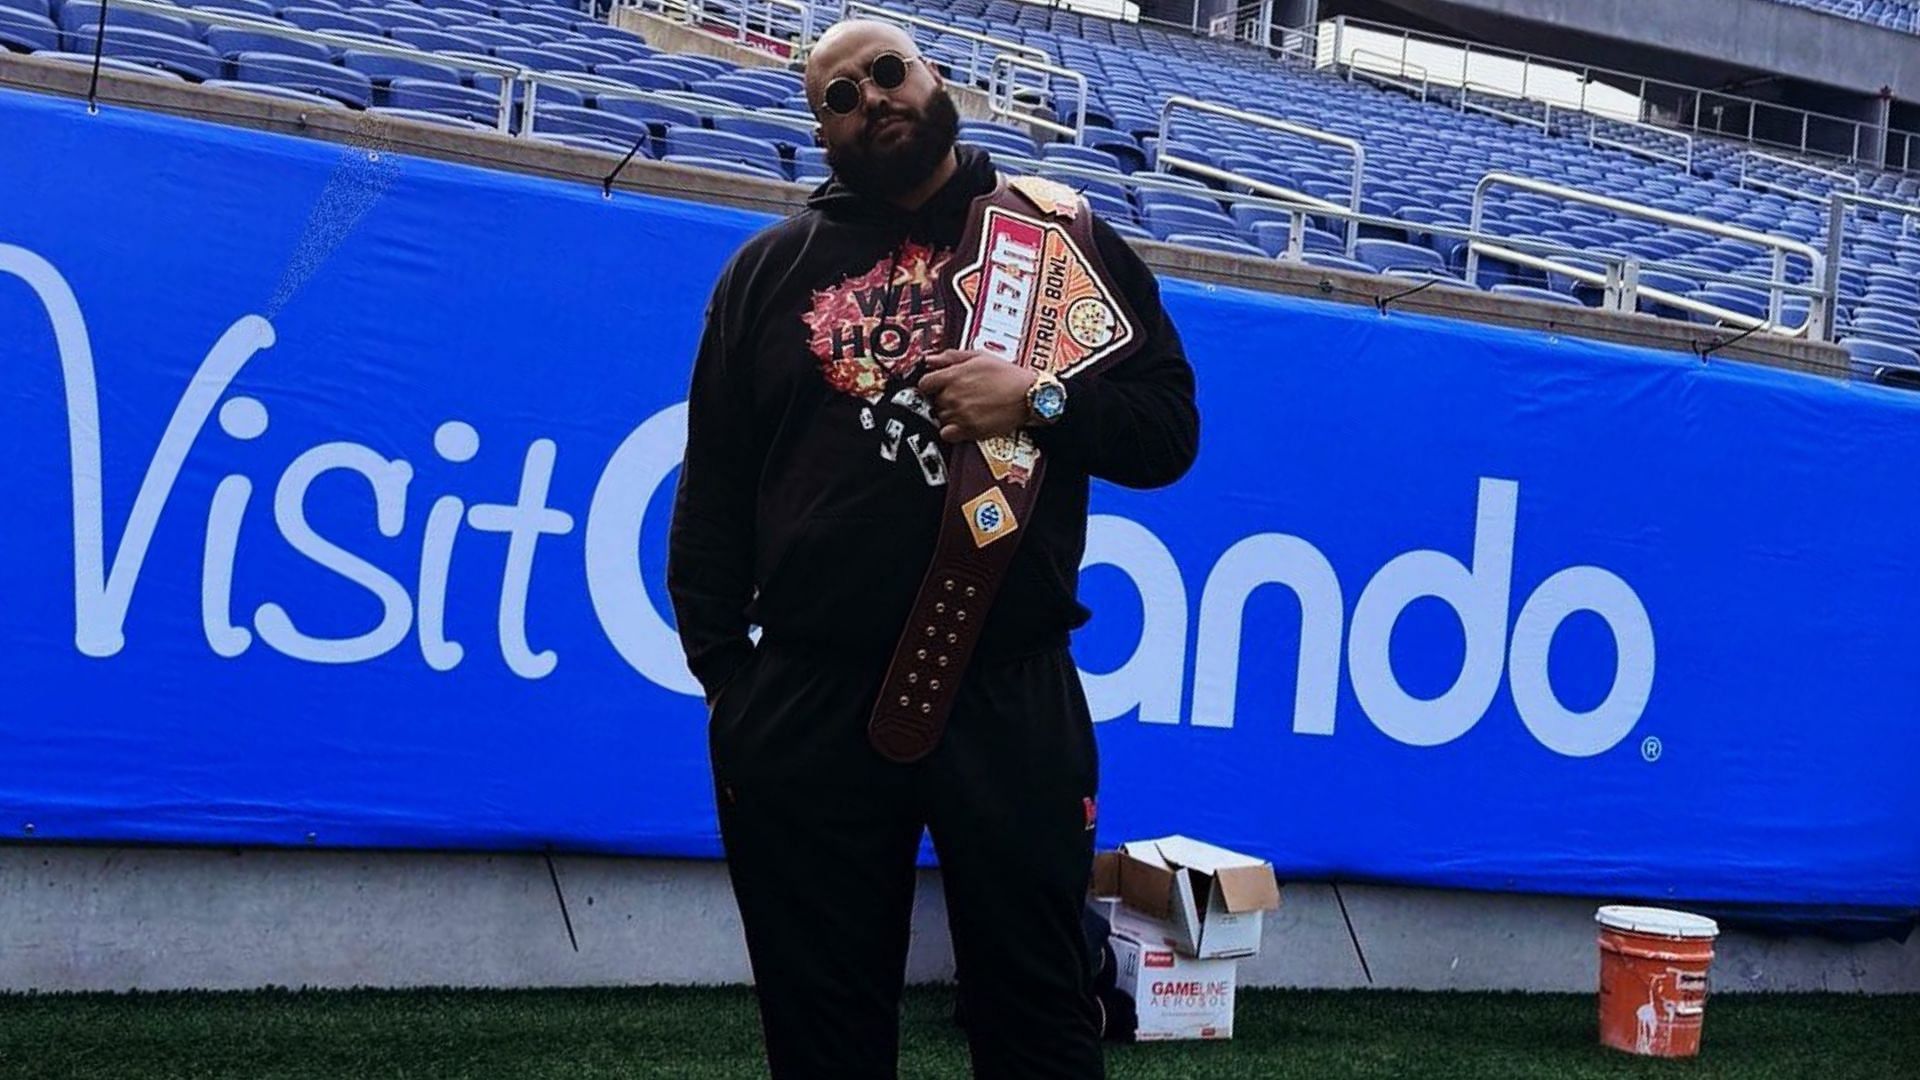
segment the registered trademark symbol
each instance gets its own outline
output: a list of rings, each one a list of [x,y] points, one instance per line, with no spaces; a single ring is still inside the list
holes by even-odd
[[[1661,757],[1663,750],[1663,744],[1658,737],[1648,736],[1641,745],[1642,758],[1649,763],[1657,762]]]

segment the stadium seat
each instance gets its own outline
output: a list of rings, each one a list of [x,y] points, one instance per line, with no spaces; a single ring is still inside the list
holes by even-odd
[[[336,11],[315,7],[295,6],[280,9],[279,16],[282,20],[293,25],[311,30],[332,32],[343,31],[365,34],[371,37],[385,37],[384,28],[379,24],[366,19]]]
[[[1199,233],[1241,239],[1241,229],[1233,219],[1218,211],[1171,203],[1149,203],[1141,208],[1140,218],[1144,226],[1156,236],[1162,238],[1175,233]]]
[[[127,29],[151,31],[177,38],[197,40],[200,32],[194,24],[186,19],[123,8],[109,8],[106,24],[110,29]],[[73,52],[92,52],[93,34],[84,30],[100,23],[98,5],[71,1],[60,9],[57,23],[66,34],[64,47]]]
[[[1843,338],[1840,344],[1856,364],[1876,366],[1890,365],[1920,371],[1920,353],[1911,348],[1860,338]]]
[[[486,47],[484,43],[451,30],[430,30],[403,26],[392,31],[389,36],[396,42],[413,46],[424,51],[486,55]]]
[[[783,178],[788,175],[787,166],[778,149],[772,142],[726,131],[680,128],[668,131],[665,156],[687,157],[692,156],[736,161],[771,170]]]
[[[280,100],[291,101],[315,107],[334,109],[346,109],[345,105],[336,99],[288,87],[233,80],[217,79],[203,82],[202,87],[229,90],[270,97]]]
[[[1286,251],[1291,234],[1290,222],[1262,222],[1254,225],[1251,230],[1257,246],[1270,256],[1281,256]],[[1339,237],[1321,230],[1309,227],[1302,232],[1302,251],[1315,251],[1331,254],[1344,254],[1345,242]]]
[[[331,62],[334,51],[327,46],[256,31],[215,27],[208,30],[203,40],[222,57],[230,60],[242,52],[272,52],[322,62]]]
[[[1267,254],[1258,247],[1243,240],[1213,234],[1195,233],[1172,233],[1163,238],[1166,242],[1180,246],[1259,258],[1265,258]]]
[[[589,64],[574,57],[550,51],[546,46],[505,46],[493,50],[495,56],[501,60],[536,71],[586,74],[589,70]]]
[[[595,73],[603,77],[615,79],[643,89],[672,90],[678,91],[687,89],[687,81],[682,77],[641,63],[612,65],[597,65],[594,69]]]
[[[717,158],[698,155],[670,154],[661,159],[670,163],[771,180],[787,180],[785,173],[759,163],[747,162],[729,158]]]
[[[180,83],[188,80],[174,72],[135,62],[104,55],[100,60],[101,70],[159,81]],[[34,60],[91,68],[95,62],[92,54],[70,53],[53,50],[46,50],[33,53]]]
[[[1361,239],[1354,246],[1353,257],[1381,272],[1397,270],[1410,270],[1428,272],[1444,272],[1446,268],[1443,259],[1432,249],[1384,239]]]
[[[655,100],[646,100],[603,95],[596,101],[600,110],[648,123],[659,134],[668,126],[698,128],[703,126],[703,120],[699,113],[685,107]]]
[[[56,51],[60,48],[60,35],[54,23],[43,16],[26,11],[0,7],[0,48],[20,52]]]
[[[563,105],[541,105],[535,112],[534,131],[546,133],[588,135],[623,141],[624,146],[630,146],[636,142],[647,143],[651,138],[651,133],[646,123],[623,116],[599,110]]]
[[[372,82],[366,75],[345,68],[287,55],[263,52],[242,52],[234,60],[234,78],[243,81],[287,87],[325,96],[359,108],[369,106],[372,98]]]
[[[435,112],[376,106],[370,111],[376,114],[397,119],[472,132],[484,132],[493,130],[488,124]]]
[[[715,116],[711,125],[717,130],[765,140],[778,146],[795,147],[809,145],[813,142],[814,119],[809,115],[770,110],[760,117]],[[776,121],[773,117],[779,117],[790,122],[784,123]]]
[[[422,80],[399,77],[391,80],[386,91],[386,105],[391,109],[430,112],[493,126],[497,120],[499,108],[497,92],[490,94],[477,89],[448,84],[437,80]]]
[[[388,55],[367,53],[349,49],[344,52],[341,60],[342,66],[368,76],[376,88],[384,89],[396,78],[436,81],[457,85],[462,82],[460,73],[453,68],[423,61]]]
[[[222,73],[222,59],[202,42],[155,31],[108,24],[101,47],[102,54],[173,72],[196,81],[219,78]],[[78,36],[89,44],[86,51],[92,51],[92,43],[99,27],[88,23],[77,31]]]

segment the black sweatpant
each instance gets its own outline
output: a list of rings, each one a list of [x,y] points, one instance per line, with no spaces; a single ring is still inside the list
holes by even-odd
[[[1103,1068],[1082,918],[1092,854],[1091,803],[1097,788],[1097,758],[1090,717],[1074,662],[1064,648],[1001,663],[976,662],[966,674],[944,738],[932,755],[909,766],[879,757],[866,740],[866,723],[884,671],[837,662],[829,655],[763,644],[714,701],[709,731],[720,826],[749,950],[773,1077],[858,1080],[896,1076],[899,1010],[909,938],[916,855],[923,829],[930,830],[940,863],[975,1075],[984,1078],[1100,1078]]]

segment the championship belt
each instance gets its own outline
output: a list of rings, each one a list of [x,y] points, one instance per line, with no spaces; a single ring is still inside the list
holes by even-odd
[[[1141,345],[1141,327],[1101,262],[1085,204],[1074,190],[1056,182],[1029,177],[1001,178],[993,191],[974,200],[960,246],[941,277],[939,295],[946,306],[945,347],[983,351],[1065,381],[1122,360]],[[1026,430],[1013,435],[947,446],[947,499],[931,563],[880,690],[869,726],[869,739],[882,756],[902,764],[918,760],[937,747],[984,623],[1036,504],[1046,463]]]

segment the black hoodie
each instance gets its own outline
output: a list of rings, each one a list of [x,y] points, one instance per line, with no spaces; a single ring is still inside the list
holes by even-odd
[[[957,174],[916,212],[857,193],[834,179],[814,192],[804,210],[756,235],[728,262],[712,294],[689,391],[688,442],[671,525],[667,580],[690,668],[711,699],[752,652],[747,629],[757,623],[768,640],[882,668],[901,632],[932,552],[945,493],[941,442],[916,390],[922,357],[940,348],[942,317],[932,275],[957,245],[971,200],[991,189],[995,172],[985,153],[962,146]],[[975,653],[981,663],[1059,646],[1090,614],[1075,598],[1084,545],[1090,475],[1138,489],[1168,485],[1184,474],[1196,454],[1198,429],[1193,376],[1149,270],[1119,236],[1096,218],[1093,229],[1104,262],[1145,327],[1144,348],[1100,374],[1069,380],[1066,417],[1035,437],[1049,463],[1038,503]]]

